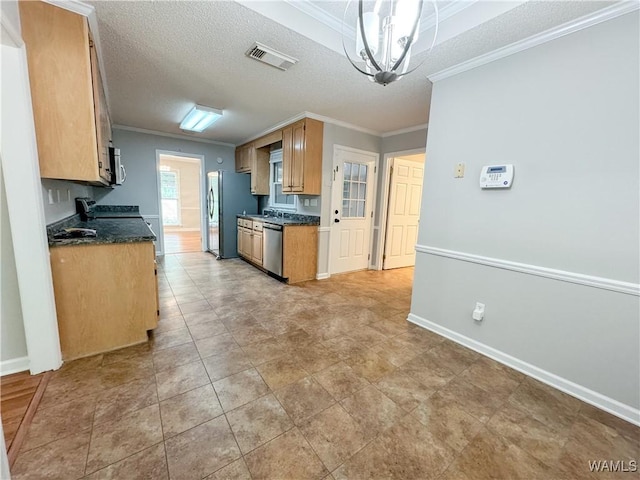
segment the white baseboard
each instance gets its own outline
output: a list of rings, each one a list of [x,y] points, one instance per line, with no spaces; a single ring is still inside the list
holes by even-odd
[[[316,279],[318,280],[322,280],[330,278],[331,275],[328,273],[319,273],[316,275]]]
[[[29,357],[25,356],[0,362],[0,376],[3,376],[11,374],[29,370],[30,366]]]
[[[410,313],[407,319],[408,321],[438,334],[488,357],[574,397],[636,425],[640,426],[640,410],[625,404],[544,370],[484,344],[414,314]]]

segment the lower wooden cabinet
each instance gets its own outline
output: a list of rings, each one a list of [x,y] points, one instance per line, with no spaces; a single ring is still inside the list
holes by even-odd
[[[283,276],[289,284],[315,279],[317,272],[318,244],[318,225],[293,225],[283,227]],[[263,267],[263,222],[239,218],[237,223],[238,227],[238,254],[246,260],[260,267]]]
[[[238,230],[237,234],[238,238],[238,255],[261,267],[263,264],[263,237],[262,230],[263,222],[253,221],[246,219],[238,219]]]
[[[156,327],[158,320],[157,274],[155,260],[155,248],[152,242],[60,246],[50,248],[50,257],[62,354],[64,361],[108,351],[146,341],[147,331]]]
[[[313,280],[316,278],[317,270],[318,246],[318,225],[311,226],[285,226],[283,230],[283,277],[287,279],[288,283],[297,283],[302,281]]]
[[[263,266],[263,243],[262,224],[260,221],[259,226],[259,230],[256,229],[256,223],[259,223],[255,221],[252,233],[252,248],[251,257],[253,262],[260,266]]]

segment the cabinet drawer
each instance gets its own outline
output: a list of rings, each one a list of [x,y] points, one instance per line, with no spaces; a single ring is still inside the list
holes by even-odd
[[[259,231],[259,232],[263,231],[263,222],[255,221],[253,221],[253,223],[252,227],[254,231]]]

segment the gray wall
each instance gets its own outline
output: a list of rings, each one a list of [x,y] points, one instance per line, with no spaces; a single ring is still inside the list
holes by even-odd
[[[139,205],[141,214],[152,224],[155,233],[159,234],[160,228],[158,198],[156,157],[156,150],[161,150],[189,154],[204,155],[206,172],[220,170],[235,170],[235,147],[193,141],[124,130],[113,129],[113,144],[121,150],[121,160],[127,171],[127,179],[123,184],[112,189],[93,188],[94,196],[98,204],[123,205]],[[202,191],[206,191],[206,174],[203,179]],[[221,158],[224,163],[217,163],[217,158]],[[203,216],[206,215],[206,209],[202,208]]]
[[[94,188],[80,184],[59,180],[41,179],[42,189],[42,194],[46,223],[49,224],[75,214],[76,213],[75,200],[76,197],[93,197]],[[55,203],[49,205],[48,196],[48,190],[51,189]],[[58,203],[58,191],[60,195],[60,200]],[[67,200],[70,195],[71,201]],[[94,190],[98,190],[97,186]]]
[[[639,280],[639,161],[640,157],[638,11],[435,83],[433,88],[419,244],[637,284]],[[639,298],[633,296],[418,252],[411,313],[634,408],[640,407]],[[511,190],[481,190],[477,184],[482,164],[514,163],[515,178]],[[476,300],[487,304],[484,323],[475,325],[470,315]],[[453,179],[452,171],[457,162],[466,162],[465,179]]]
[[[0,333],[0,361],[5,361],[27,356],[26,344],[22,311],[20,298],[12,236],[3,177],[0,168],[0,259],[0,288],[1,292]]]
[[[381,145],[381,151],[382,155],[388,153],[406,151],[404,150],[424,149],[426,145],[427,133],[427,128],[416,130],[416,131],[390,136],[382,138]]]

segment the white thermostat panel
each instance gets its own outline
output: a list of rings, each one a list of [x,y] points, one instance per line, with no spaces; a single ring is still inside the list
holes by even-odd
[[[480,187],[483,189],[506,188],[510,188],[513,182],[514,168],[512,164],[505,165],[497,165],[483,166],[481,171],[480,180]]]

